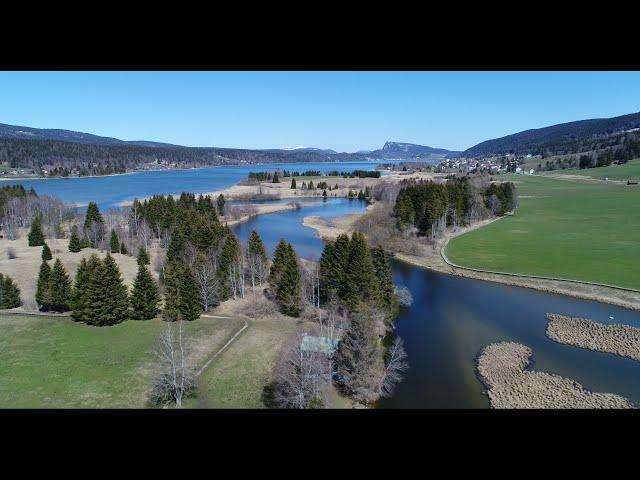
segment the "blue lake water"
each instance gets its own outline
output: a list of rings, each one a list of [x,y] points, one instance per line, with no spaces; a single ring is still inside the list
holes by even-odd
[[[95,201],[101,209],[117,206],[124,201],[130,201],[136,198],[144,198],[157,194],[179,194],[183,192],[203,193],[226,189],[246,178],[249,172],[268,171],[277,168],[300,171],[311,170],[318,170],[323,173],[334,170],[349,172],[357,169],[364,170],[374,170],[378,162],[332,162],[293,164],[271,164],[236,166],[226,166],[205,168],[138,172],[129,174],[104,177],[62,178],[48,179],[14,180],[1,181],[0,186],[7,184],[21,184],[28,188],[34,187],[38,194],[59,197],[63,202],[84,206],[90,201]],[[398,162],[385,160],[385,164]]]

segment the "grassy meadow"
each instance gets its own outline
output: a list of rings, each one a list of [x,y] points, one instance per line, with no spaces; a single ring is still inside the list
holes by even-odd
[[[0,315],[0,408],[150,408],[147,398],[154,362],[153,351],[164,323],[159,319],[147,321],[129,321],[110,327],[94,327],[74,322],[68,317],[50,317],[30,315]],[[227,341],[243,324],[239,319],[201,318],[186,324],[186,332],[191,341],[195,364],[201,365]]]
[[[445,252],[451,261],[463,266],[514,273],[549,276],[590,281],[640,289],[640,187],[615,184],[600,184],[553,179],[542,176],[506,175],[500,179],[516,181],[520,199],[520,207],[514,216],[503,218],[484,227],[451,240]],[[629,166],[635,168],[640,166],[635,162]]]
[[[572,169],[553,171],[552,173],[573,175],[577,175],[599,179],[607,178],[610,180],[617,180],[624,181],[629,180],[636,181],[640,181],[640,159],[634,159],[622,165],[614,165],[603,167],[584,169]]]

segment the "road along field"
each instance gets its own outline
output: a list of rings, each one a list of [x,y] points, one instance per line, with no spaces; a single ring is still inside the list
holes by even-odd
[[[601,283],[640,290],[640,191],[639,187],[616,184],[599,184],[560,180],[543,176],[511,175],[500,178],[516,182],[520,198],[520,206],[515,215],[452,239],[446,247],[446,254],[450,261],[461,266],[510,273],[555,277]]]
[[[159,335],[166,323],[158,319],[147,321],[129,321],[110,327],[94,327],[74,322],[68,317],[51,317],[32,315],[0,314],[0,408],[149,408],[148,393],[154,369],[154,350]],[[243,325],[243,320],[235,318],[202,318],[185,324],[186,335],[192,340],[193,359],[196,365],[204,365]]]

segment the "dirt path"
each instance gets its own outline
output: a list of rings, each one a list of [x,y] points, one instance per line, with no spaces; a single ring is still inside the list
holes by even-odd
[[[249,327],[249,319],[238,316],[242,321],[243,319],[244,324],[216,353],[211,356],[199,370],[195,374],[196,378],[200,376],[217,357],[230,345],[236,340],[243,331]],[[233,318],[228,316],[208,315],[202,315],[200,316],[205,318],[224,319],[228,319]]]

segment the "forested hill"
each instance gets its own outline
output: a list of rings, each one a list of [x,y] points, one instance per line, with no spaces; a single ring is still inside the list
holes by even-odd
[[[582,120],[565,123],[537,129],[533,129],[491,140],[485,141],[466,150],[463,155],[470,157],[492,154],[504,154],[508,153],[542,155],[558,155],[596,150],[604,147],[612,137],[619,137],[629,130],[640,128],[640,112],[611,118]]]
[[[428,159],[441,159],[445,157],[450,157],[455,156],[461,152],[451,151],[441,148],[437,148],[415,144],[386,141],[383,148],[369,153],[370,156],[383,159],[411,159],[415,158]]]
[[[80,132],[61,129],[44,129],[4,124],[0,124],[0,138],[5,139],[30,140],[48,140],[69,142],[92,145],[133,145],[153,147],[167,147],[182,148],[182,147],[165,143],[145,141],[126,141],[115,138],[101,136]]]

